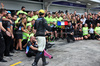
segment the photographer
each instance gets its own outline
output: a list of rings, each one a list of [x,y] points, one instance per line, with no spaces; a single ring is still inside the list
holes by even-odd
[[[48,27],[47,21],[44,19],[45,13],[45,11],[41,9],[39,12],[39,17],[36,21],[35,23],[35,27],[34,27],[36,30],[36,36],[38,44],[38,52],[32,65],[33,66],[37,66],[38,62],[40,58],[41,57],[42,57],[43,65],[44,66],[48,64],[46,61],[44,54],[44,53],[43,49],[44,51],[46,44],[45,32],[46,30],[50,31],[53,30],[54,26],[52,29],[49,25]]]

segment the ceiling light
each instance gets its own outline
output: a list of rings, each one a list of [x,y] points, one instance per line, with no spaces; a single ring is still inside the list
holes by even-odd
[[[87,5],[92,5],[89,3],[87,3]]]
[[[100,3],[100,0],[90,0],[94,2]]]
[[[80,1],[76,1],[76,3],[82,3]]]

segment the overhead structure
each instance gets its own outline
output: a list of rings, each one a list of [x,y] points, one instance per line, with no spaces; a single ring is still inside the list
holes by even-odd
[[[100,0],[43,0],[43,2],[48,4],[48,7],[46,4],[45,7],[47,10],[48,8],[51,4],[56,4],[59,3],[57,4],[62,5],[73,6],[71,5],[76,6],[85,7],[87,12],[89,12],[91,8],[92,9],[100,9]],[[63,2],[65,3],[62,3]],[[70,4],[69,5],[69,3],[70,3]],[[74,3],[75,3],[75,4],[74,5]]]
[[[11,8],[13,10],[14,9],[14,10],[17,10],[18,9],[18,6],[22,6],[23,5],[26,4],[27,6],[26,7],[27,7],[27,10],[30,10],[34,8],[35,10],[41,9],[42,8],[47,10],[52,7],[51,6],[56,5],[56,6],[60,6],[61,5],[61,6],[67,6],[67,7],[70,7],[71,6],[71,7],[80,7],[80,8],[85,8],[86,9],[86,11],[92,10],[91,9],[99,9],[100,10],[100,0],[0,0],[0,2],[2,1],[3,2],[3,1],[6,1],[4,2],[6,7],[7,7],[8,9]],[[12,6],[13,4],[11,4],[9,5],[10,2],[9,1],[13,2],[14,4],[20,4],[18,6],[15,5],[14,6]],[[37,6],[37,7],[31,7],[29,8],[29,6],[32,6],[33,5],[33,6]],[[16,7],[16,9],[11,7]],[[26,4],[27,2],[28,4]],[[9,6],[8,6],[9,5]],[[38,7],[38,8],[37,8]]]

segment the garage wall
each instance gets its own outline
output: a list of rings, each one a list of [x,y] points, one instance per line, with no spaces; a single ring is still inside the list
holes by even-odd
[[[65,12],[67,9],[69,13],[74,13],[75,9],[77,12],[77,14],[84,14],[85,11],[86,13],[86,9],[85,8],[75,7],[64,6],[52,5],[49,7],[49,11],[54,12],[55,11],[59,11],[60,10]],[[89,12],[94,13],[96,13],[100,12],[100,10],[94,9],[90,9]]]
[[[0,2],[4,3],[6,9],[15,10],[20,10],[21,8],[21,6],[25,6],[26,8],[26,10],[38,10],[42,8],[41,4],[42,5],[43,4],[38,3],[34,3],[30,2],[32,3],[26,2],[14,1],[0,1]]]
[[[53,11],[51,12],[55,11],[59,11],[60,10],[65,12],[67,9],[69,13],[73,13],[76,9],[77,13],[83,13],[87,10],[83,8],[72,7],[62,6],[51,5],[49,8],[49,11]]]
[[[95,9],[91,9],[90,12],[92,13],[96,13],[96,15],[99,11],[100,13],[100,10]]]

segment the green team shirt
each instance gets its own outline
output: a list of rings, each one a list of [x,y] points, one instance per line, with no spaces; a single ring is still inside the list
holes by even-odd
[[[3,17],[1,18],[5,18],[7,17]]]
[[[27,17],[27,20],[28,22],[33,20],[35,18],[31,17]]]
[[[51,16],[50,19],[48,16],[46,17],[45,18],[47,22],[47,24],[50,24],[51,20]]]
[[[15,22],[15,27],[17,22],[18,24],[18,22],[21,18],[20,19],[19,16]],[[16,28],[13,29],[16,30]]]
[[[20,9],[17,13],[18,16],[20,12],[21,13],[25,13],[23,14],[27,15],[27,13],[21,10]]]
[[[88,27],[84,27],[82,28],[83,32],[83,36],[86,35],[88,35]]]
[[[19,22],[18,21],[22,18],[17,18],[17,21],[16,19],[15,24]]]
[[[31,26],[32,28],[32,23],[30,23],[32,22],[28,23],[27,22],[26,27],[28,26]]]
[[[51,22],[54,23],[58,24],[57,23],[57,19],[55,18],[51,18]],[[53,24],[50,24],[51,27]],[[56,24],[56,26],[57,26],[57,25]]]
[[[38,15],[36,15],[32,17],[33,19],[37,20],[38,19]]]
[[[29,36],[28,41],[30,41],[30,37],[35,35],[33,34],[35,33],[31,33]]]
[[[100,34],[100,27],[95,27],[95,30],[94,31],[99,34]],[[97,35],[96,33],[95,35]]]
[[[22,42],[24,39],[28,39],[29,35],[28,33],[23,32],[23,37]]]
[[[61,17],[57,18],[56,16],[57,21],[62,21],[64,19]],[[60,26],[56,26],[60,28],[62,27]]]
[[[57,18],[56,16],[57,21],[62,21],[64,19],[61,17]]]

